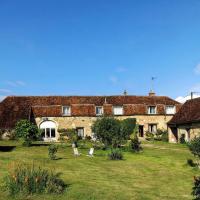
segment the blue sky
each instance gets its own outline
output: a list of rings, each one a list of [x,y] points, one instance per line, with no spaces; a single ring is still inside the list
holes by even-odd
[[[125,88],[129,94],[146,95],[150,89],[151,77],[155,75],[155,90],[158,95],[167,95],[172,97],[183,96],[192,91],[200,92],[200,0],[89,0],[22,0],[14,1],[0,0],[0,96],[15,95],[110,95],[121,94]]]

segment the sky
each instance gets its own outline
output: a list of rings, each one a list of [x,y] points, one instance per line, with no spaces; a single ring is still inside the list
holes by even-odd
[[[121,95],[125,89],[131,95],[147,95],[151,87],[151,77],[157,77],[154,81],[154,89],[157,95],[164,95],[172,97],[185,96],[192,91],[200,93],[200,0],[194,0],[27,0],[0,0],[0,98],[10,95]]]

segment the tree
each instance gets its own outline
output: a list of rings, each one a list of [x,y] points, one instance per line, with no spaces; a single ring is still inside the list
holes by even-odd
[[[127,140],[128,140],[135,126],[136,122],[134,119],[128,119],[121,121],[116,119],[112,117],[102,117],[104,118],[100,118],[95,121],[92,127],[92,131],[96,134],[97,139],[99,139],[106,147],[110,146],[114,147],[118,147],[119,146]]]
[[[16,136],[18,139],[22,139],[23,141],[23,145],[26,146],[30,146],[33,140],[35,140],[40,137],[40,132],[37,126],[30,122],[31,121],[25,120],[21,120],[19,121],[18,121],[15,127],[15,130]]]

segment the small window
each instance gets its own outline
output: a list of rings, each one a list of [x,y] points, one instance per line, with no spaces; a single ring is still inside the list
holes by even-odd
[[[75,129],[77,130],[77,135],[82,138],[84,138],[84,128],[79,128]]]
[[[69,106],[63,106],[62,108],[62,112],[64,116],[71,115],[71,107]]]
[[[157,124],[149,124],[148,127],[149,132],[152,133],[156,133],[157,131]]]
[[[175,114],[175,106],[166,106],[166,114]]]
[[[101,106],[97,106],[96,109],[96,115],[103,115],[103,107]]]
[[[116,115],[123,115],[123,106],[114,106],[113,109],[113,114]]]
[[[156,114],[156,106],[149,106],[148,109],[148,114]]]

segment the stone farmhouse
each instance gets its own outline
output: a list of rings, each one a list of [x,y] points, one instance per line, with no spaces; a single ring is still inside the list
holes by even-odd
[[[186,101],[186,102],[168,123],[169,142],[175,142],[173,143],[179,142],[181,137],[183,137],[187,142],[195,137],[200,135],[200,98],[195,98],[197,99],[193,99]]]
[[[113,116],[119,119],[132,118],[136,118],[137,122],[139,125],[139,137],[145,137],[145,132],[149,131],[154,133],[158,129],[167,129],[167,123],[171,120],[174,115],[180,108],[180,104],[176,101],[166,96],[156,96],[154,92],[150,92],[148,96],[132,96],[128,95],[110,96],[9,96],[0,103],[0,129],[11,129],[15,127],[16,122],[22,119],[27,119],[37,124],[37,125],[43,132],[43,140],[59,140],[59,134],[58,129],[65,128],[73,128],[77,130],[77,134],[82,137],[89,136],[93,137],[93,134],[91,130],[91,126],[96,119],[102,116]]]

